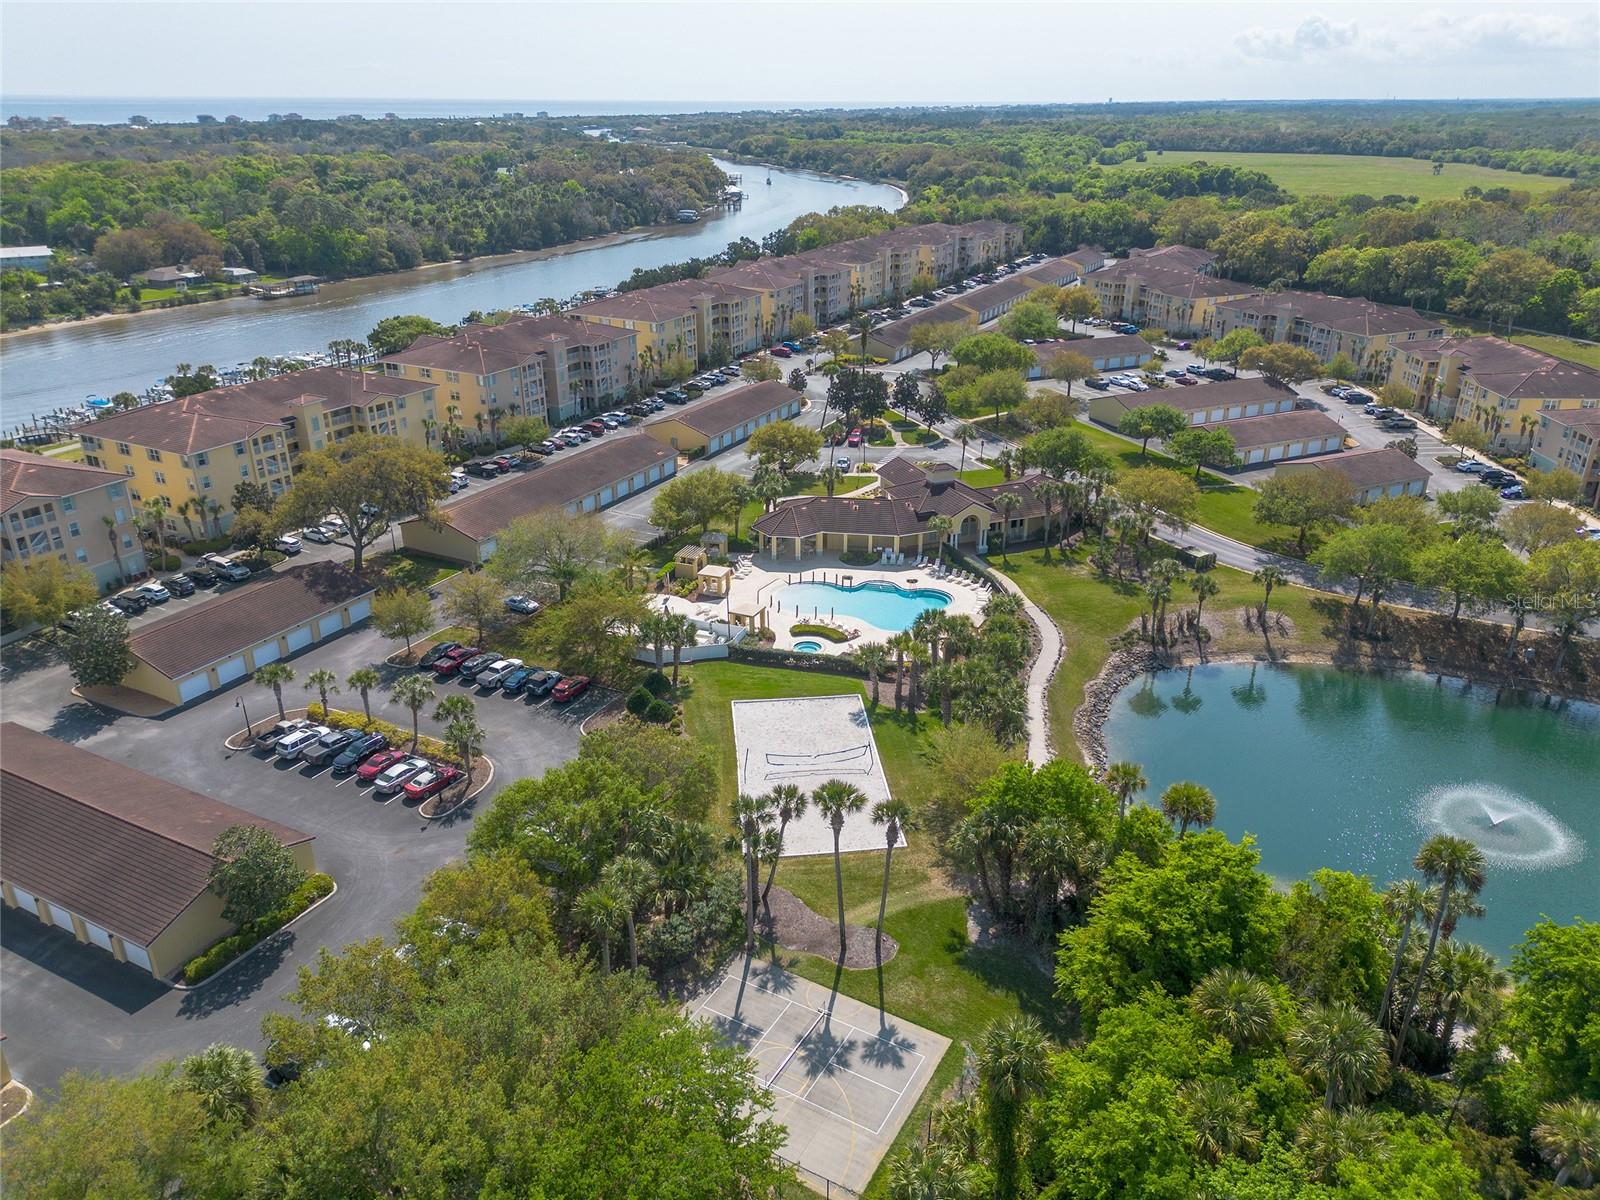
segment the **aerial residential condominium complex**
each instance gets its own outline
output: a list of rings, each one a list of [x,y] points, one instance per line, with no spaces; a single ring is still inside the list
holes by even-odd
[[[1174,245],[1159,251],[1143,251],[1087,278],[1085,282],[1093,290],[1099,302],[1102,315],[1177,334],[1201,334],[1211,329],[1215,307],[1220,301],[1241,298],[1257,290],[1253,285],[1217,278],[1194,269],[1186,263],[1203,261],[1209,267],[1206,252]]]
[[[1384,370],[1390,350],[1407,341],[1440,337],[1445,331],[1438,319],[1421,314],[1410,308],[1387,305],[1364,299],[1300,291],[1282,291],[1216,301],[1210,335],[1217,339],[1236,329],[1250,329],[1270,343],[1289,343],[1309,350],[1325,363],[1341,353],[1347,355],[1364,375]]]
[[[293,460],[302,452],[323,449],[357,432],[397,436],[423,445],[430,436],[427,423],[436,417],[435,389],[431,385],[339,368],[320,368],[208,391],[123,412],[78,427],[87,465],[124,476],[134,506],[159,498],[168,510],[167,533],[225,527],[232,519],[231,497],[241,480],[260,483],[276,496],[290,485]]]
[[[1438,337],[1395,345],[1390,355],[1388,381],[1402,385],[1416,396],[1419,409],[1442,424],[1464,419],[1486,431],[1492,450],[1529,449],[1534,442],[1544,413],[1600,408],[1600,371],[1491,336],[1472,337]]]
[[[113,589],[146,569],[134,522],[133,505],[124,476],[102,469],[12,449],[0,449],[0,548],[5,562],[29,562],[50,556],[88,571],[103,590]]]

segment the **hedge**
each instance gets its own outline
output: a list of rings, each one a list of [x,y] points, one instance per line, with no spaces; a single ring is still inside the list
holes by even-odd
[[[646,690],[655,698],[663,698],[673,689],[669,678],[664,672],[652,669],[644,675],[640,682],[640,686]]]
[[[655,699],[651,692],[642,686],[638,686],[627,697],[625,701],[625,708],[627,712],[636,717],[643,717]]]
[[[835,643],[841,643],[849,640],[848,635],[831,627],[801,622],[790,627],[790,634],[795,637],[808,636],[816,636]]]
[[[335,709],[324,716],[321,704],[314,702],[307,707],[307,718],[335,729],[353,729],[364,733],[371,732],[384,733],[392,746],[399,747],[410,743],[411,731],[378,718],[367,719],[364,714]],[[460,765],[460,757],[441,742],[427,735],[420,735],[416,753],[435,760]]]
[[[757,665],[830,673],[864,679],[868,674],[853,657],[842,655],[826,655],[793,651],[782,651],[743,645],[729,645],[729,660]]]
[[[310,875],[272,912],[242,926],[237,933],[222,939],[188,962],[183,969],[183,980],[192,985],[203,981],[303,913],[315,903],[333,892],[334,880],[326,874],[318,872]]]

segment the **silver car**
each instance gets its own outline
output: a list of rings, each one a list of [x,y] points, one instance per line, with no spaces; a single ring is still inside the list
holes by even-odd
[[[276,743],[275,753],[278,758],[288,761],[292,761],[300,757],[302,752],[313,746],[318,740],[332,732],[329,727],[321,725],[309,725],[285,736]]]
[[[374,782],[374,791],[379,794],[390,794],[398,791],[415,776],[432,765],[427,759],[412,757],[395,764],[378,776]]]
[[[498,687],[508,674],[524,665],[522,659],[510,658],[496,661],[476,675],[475,682],[478,687],[488,690]]]

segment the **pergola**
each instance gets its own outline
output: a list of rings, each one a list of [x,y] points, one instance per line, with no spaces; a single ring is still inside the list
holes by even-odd
[[[718,598],[725,598],[730,591],[734,570],[728,565],[710,565],[701,568],[696,575],[702,596],[712,596]]]

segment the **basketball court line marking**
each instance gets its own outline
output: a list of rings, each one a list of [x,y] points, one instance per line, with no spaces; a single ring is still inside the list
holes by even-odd
[[[778,1025],[793,1007],[816,1015],[802,1036],[795,1041],[783,1061],[765,1082],[766,1086],[816,1110],[876,1137],[880,1134],[920,1072],[926,1057],[916,1051],[898,1050],[918,1061],[911,1069],[903,1086],[898,1090],[835,1062],[850,1040],[843,1037],[823,1068],[801,1094],[775,1083],[823,1018],[833,1025],[836,1019],[826,1010],[814,1009],[789,999],[758,984],[751,983],[744,986],[783,1001],[785,1006],[771,1021],[769,1027]],[[810,1093],[830,1072],[830,1068],[851,1075],[896,1096],[884,1117],[876,1127],[867,1126],[809,1099]],[[731,1014],[712,1008],[709,995],[696,1010],[696,1015],[709,1014],[722,1020],[733,1022],[758,1035],[746,1052],[753,1054],[762,1044],[783,1045],[781,1041],[768,1039],[764,1029]],[[839,1019],[837,1024],[866,1040],[889,1041],[879,1036]],[[848,1096],[840,1094],[849,1108]]]

